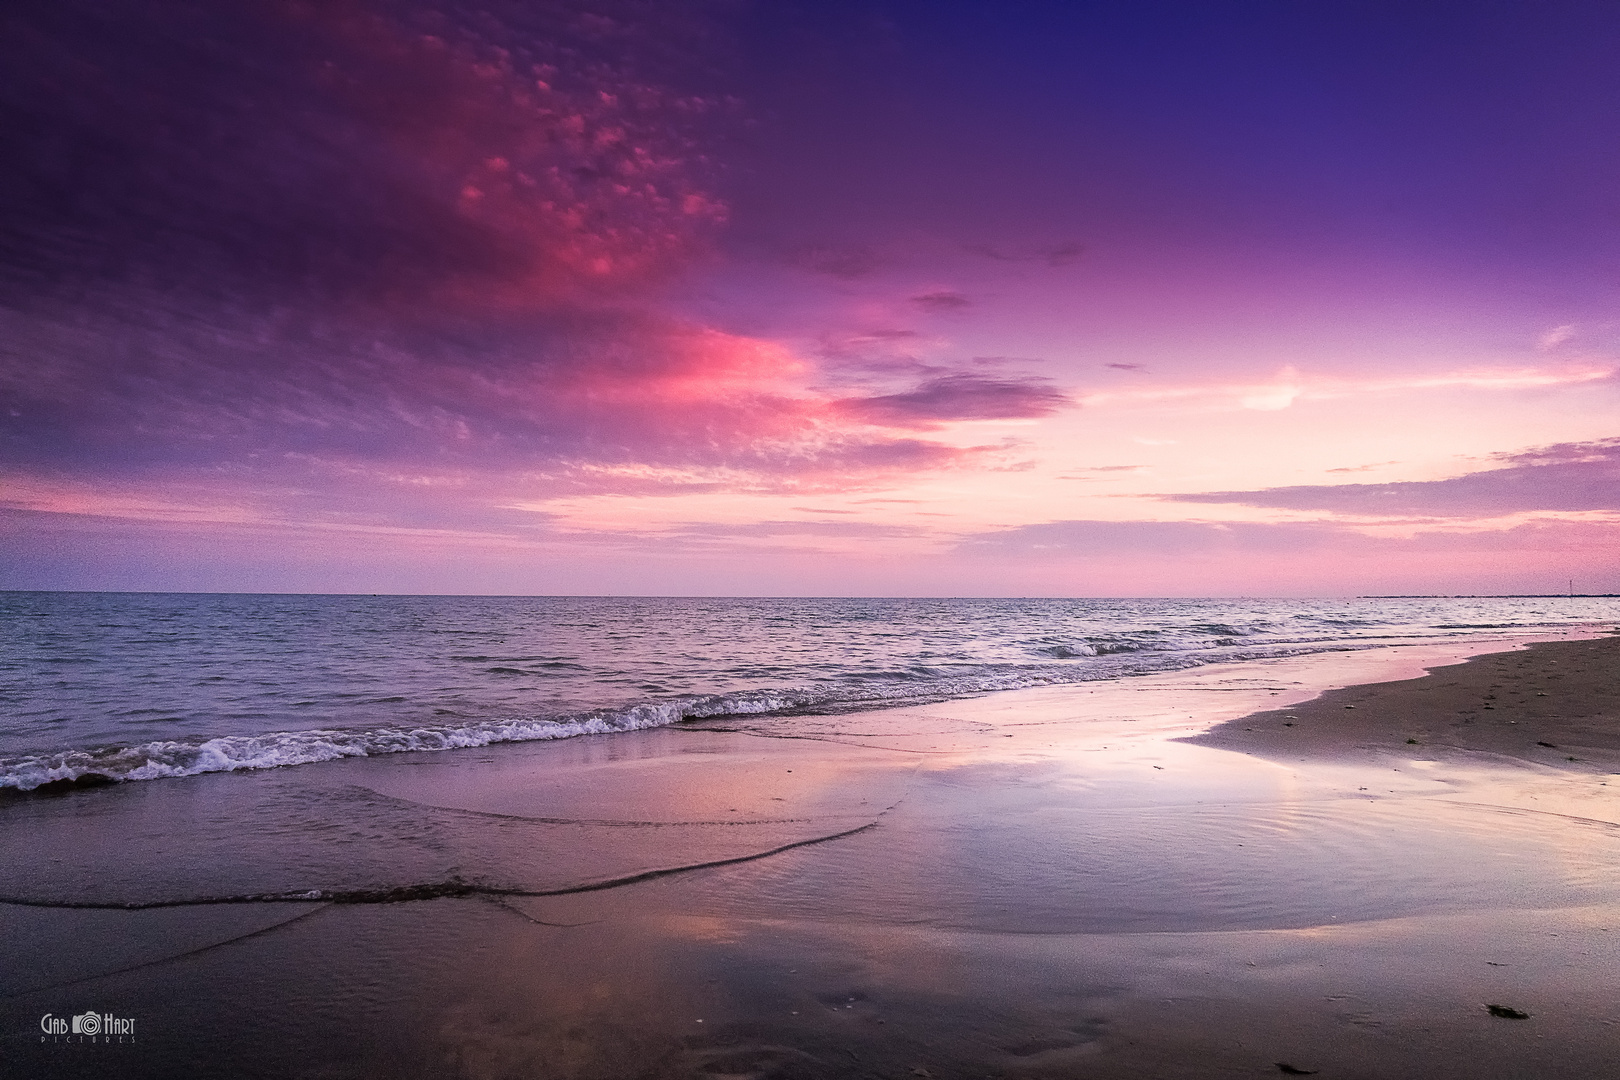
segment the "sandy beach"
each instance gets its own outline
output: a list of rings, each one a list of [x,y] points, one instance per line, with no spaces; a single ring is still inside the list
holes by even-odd
[[[1428,645],[1314,655],[838,716],[714,720],[621,735],[136,784],[11,801],[0,843],[0,928],[13,958],[0,976],[5,1076],[920,1077],[1525,1077],[1605,1075],[1620,1046],[1620,639],[1544,641]],[[44,1035],[39,1020],[91,1011],[135,1021],[130,1039]]]
[[[1486,763],[1608,774],[1620,771],[1620,725],[1616,721],[1620,640],[1536,642],[1520,653],[1487,654],[1462,665],[1444,668],[1425,678],[1334,690],[1296,708],[1270,711],[1223,725],[1190,741],[1277,759],[1354,755],[1432,758],[1453,763]]]

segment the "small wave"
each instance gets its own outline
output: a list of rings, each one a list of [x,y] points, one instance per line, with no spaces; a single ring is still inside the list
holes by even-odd
[[[541,667],[580,670],[587,670],[583,664],[570,662],[569,658],[539,655],[533,656],[499,656],[476,654],[459,654],[447,656],[449,660],[460,662],[482,662],[506,664],[531,663]]]
[[[760,689],[722,694],[684,697],[561,718],[514,718],[453,724],[357,729],[317,729],[216,737],[199,743],[162,740],[133,745],[62,751],[0,760],[0,789],[61,791],[108,782],[135,781],[270,768],[384,754],[483,747],[498,743],[540,741],[654,728],[686,720],[779,712],[874,707],[1077,680],[1050,669],[1017,669],[968,677],[922,679],[916,672],[902,672],[896,684],[814,688]]]
[[[1225,623],[1214,622],[1191,625],[1188,629],[1197,632],[1226,637],[1240,636],[1245,637],[1263,633],[1271,624],[1267,623],[1254,626],[1238,626]]]
[[[1087,644],[1077,645],[1058,645],[1045,647],[1035,650],[1038,654],[1043,655],[1056,659],[1070,659],[1092,657],[1098,655],[1098,651],[1093,647]]]
[[[76,784],[83,778],[103,777],[119,782],[268,768],[390,753],[478,747],[495,743],[555,739],[657,726],[682,719],[676,710],[641,705],[616,717],[596,717],[571,721],[529,720],[487,721],[465,725],[347,730],[321,729],[214,738],[198,744],[178,741],[155,741],[133,746],[34,755],[0,765],[0,786],[26,791],[64,781]]]
[[[1116,655],[1139,652],[1152,646],[1127,642],[1116,642],[1101,642],[1091,645],[1095,655],[1101,656]]]
[[[315,729],[213,737],[204,741],[154,740],[134,745],[71,749],[0,758],[0,792],[65,791],[98,784],[263,769],[393,753],[446,750],[624,732],[670,725],[685,720],[768,713],[827,713],[945,700],[997,691],[1105,680],[1217,663],[1376,647],[1407,634],[1364,640],[1302,638],[1238,643],[1235,638],[1179,644],[1146,629],[1096,637],[1031,650],[1038,656],[1085,663],[987,664],[966,672],[949,665],[916,665],[848,676],[839,683],[803,687],[755,689],[707,695],[687,695],[565,716],[462,719],[437,724]],[[507,658],[484,656],[485,662]]]
[[[556,719],[521,718],[479,721],[465,724],[359,729],[319,729],[217,737],[203,742],[153,741],[129,747],[109,747],[33,755],[0,762],[0,787],[28,791],[50,784],[53,791],[113,781],[134,781],[269,768],[383,754],[482,747],[498,743],[563,739],[582,735],[607,734],[664,726],[686,719],[780,711],[822,704],[835,696],[824,690],[757,690],[731,694],[690,697]],[[886,696],[876,692],[866,696],[876,704]]]

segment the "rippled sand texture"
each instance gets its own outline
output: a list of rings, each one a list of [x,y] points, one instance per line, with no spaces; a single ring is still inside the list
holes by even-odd
[[[245,1075],[541,1077],[1238,1077],[1319,1071],[1323,1077],[1607,1076],[1620,1056],[1620,701],[1620,640],[1547,643],[1465,663],[1440,646],[1297,658],[845,716],[727,720],[616,736],[120,786],[9,804],[0,844],[1,1035],[17,1075]],[[90,1009],[138,1019],[135,1045],[40,1044],[38,1018]]]

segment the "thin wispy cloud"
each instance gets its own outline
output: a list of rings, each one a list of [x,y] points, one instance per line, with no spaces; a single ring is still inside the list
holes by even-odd
[[[1572,324],[1566,324],[1552,329],[1543,334],[1538,341],[1538,348],[1544,352],[1553,350],[1576,335],[1578,328]]]
[[[1330,468],[1325,471],[1332,473],[1355,473],[1366,472],[1381,468],[1401,464],[1397,461],[1386,461],[1355,466]]]
[[[999,262],[1012,263],[1037,263],[1056,268],[1068,266],[1078,260],[1086,250],[1082,243],[1067,241],[1049,245],[1034,247],[1006,247],[984,244],[971,244],[966,246],[967,250],[976,255]]]
[[[1243,579],[1252,560],[1261,559],[1299,583],[1334,581],[1332,574],[1349,568],[1362,579],[1395,588],[1422,589],[1463,570],[1483,582],[1499,581],[1502,566],[1529,557],[1536,565],[1527,578],[1545,588],[1563,586],[1546,568],[1548,563],[1590,565],[1612,548],[1616,527],[1611,523],[1576,521],[1535,521],[1497,529],[1421,528],[1389,533],[1332,522],[1231,523],[1218,522],[1061,520],[976,533],[962,538],[954,551],[965,561],[994,564],[1009,559],[1038,567],[1043,574],[1082,572],[1101,582],[1121,574],[1178,583],[1197,580],[1200,574]]]
[[[795,253],[795,262],[817,272],[840,279],[851,281],[869,276],[883,265],[884,259],[870,247],[862,245],[813,247]]]
[[[1139,465],[1111,465],[1072,468],[1068,473],[1059,475],[1057,479],[1074,480],[1088,480],[1121,479],[1127,475],[1141,471],[1146,467]]]
[[[1102,390],[1077,395],[1080,404],[1090,407],[1182,402],[1208,408],[1238,408],[1262,411],[1284,410],[1299,401],[1325,401],[1355,396],[1460,389],[1507,392],[1581,384],[1613,379],[1619,369],[1610,364],[1549,367],[1485,368],[1431,375],[1356,377],[1303,373],[1287,367],[1272,380],[1263,382],[1211,383]]]
[[[1049,415],[1071,404],[1067,395],[1039,377],[985,377],[968,374],[953,374],[927,380],[907,392],[841,400],[835,408],[845,415],[888,426],[927,429],[948,421],[1031,418]]]
[[[911,297],[911,303],[925,311],[933,313],[943,313],[958,312],[972,306],[974,302],[960,292],[948,290],[939,290],[918,295]]]

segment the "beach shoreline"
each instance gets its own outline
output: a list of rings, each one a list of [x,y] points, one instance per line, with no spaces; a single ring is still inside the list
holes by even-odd
[[[1603,732],[1616,730],[1614,637],[1543,642],[1521,635],[1259,661],[828,717],[732,717],[617,735],[105,787],[8,804],[4,894],[47,906],[0,905],[13,954],[0,995],[6,1066],[29,1076],[294,1075],[510,1078],[1257,1076],[1289,1068],[1336,1076],[1525,1076],[1602,1071],[1620,1047],[1620,784]],[[39,1018],[89,1009],[137,1019],[137,1042],[97,1044],[40,1038]],[[282,900],[120,910],[122,904],[273,893]],[[487,883],[499,894],[409,893],[409,887],[452,881]],[[346,895],[439,896],[410,902],[333,902]],[[93,910],[48,907],[52,896],[105,904]]]
[[[1601,637],[1528,642],[1520,652],[1481,652],[1453,665],[1430,669],[1426,676],[1330,689],[1308,702],[1223,723],[1187,741],[1282,760],[1304,756],[1374,755],[1404,757],[1424,755],[1455,760],[1493,760],[1522,767],[1608,773],[1620,772],[1620,701],[1616,700],[1617,673],[1620,669],[1620,632],[1611,630]]]

